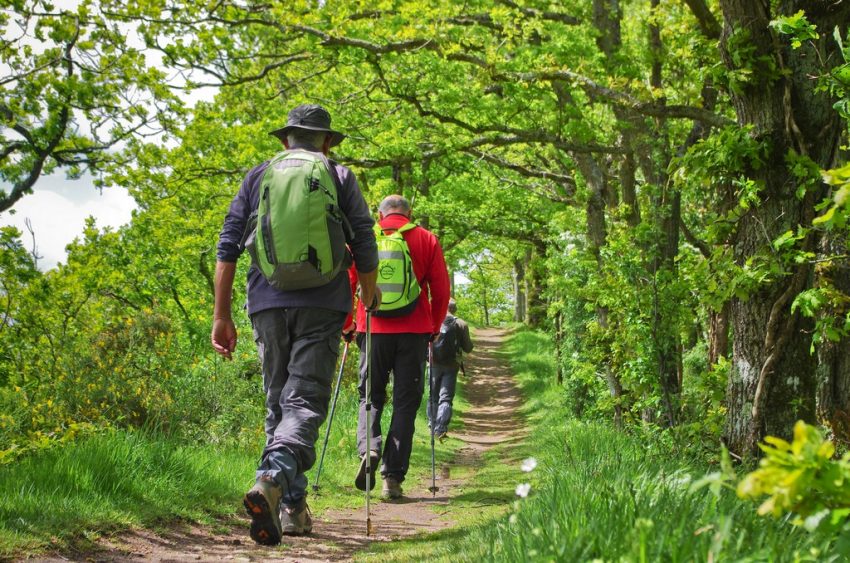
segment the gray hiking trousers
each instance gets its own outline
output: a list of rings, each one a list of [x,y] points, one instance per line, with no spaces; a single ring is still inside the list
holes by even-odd
[[[284,492],[282,503],[295,506],[306,495],[307,480],[304,474],[316,461],[315,443],[318,437],[319,428],[326,418],[343,323],[346,315],[342,312],[317,308],[276,308],[256,312],[251,318],[262,369],[267,411],[265,422],[266,444],[255,478],[270,477],[280,485]]]
[[[424,359],[430,335],[410,333],[392,334],[391,333],[372,334],[371,346],[372,378],[371,388],[372,405],[370,446],[372,450],[381,453],[383,447],[381,475],[395,477],[399,482],[403,481],[408,470],[412,446],[415,419],[424,391]],[[365,387],[366,375],[365,333],[357,333],[357,343],[361,351],[360,360],[360,381],[359,385],[360,403],[357,436],[359,453],[362,457],[366,451]],[[392,415],[385,443],[382,439],[381,418],[387,398],[387,389],[391,372],[393,376]]]

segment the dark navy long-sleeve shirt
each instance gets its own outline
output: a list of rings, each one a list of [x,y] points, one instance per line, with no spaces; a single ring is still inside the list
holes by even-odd
[[[349,312],[352,306],[351,289],[347,273],[344,269],[334,280],[324,286],[300,290],[281,291],[271,287],[257,267],[252,264],[247,275],[247,307],[249,315],[269,308],[314,307]],[[354,235],[349,244],[358,271],[369,272],[377,268],[378,256],[373,227],[374,221],[357,183],[355,176],[348,168],[338,164],[334,164],[341,185],[338,188],[338,204],[350,222]],[[221,231],[217,251],[217,259],[222,262],[236,263],[243,250],[240,244],[251,213],[257,209],[262,177],[269,160],[249,170],[238,192],[232,201]]]

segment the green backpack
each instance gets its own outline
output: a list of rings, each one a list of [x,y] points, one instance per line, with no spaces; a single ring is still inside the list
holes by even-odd
[[[408,245],[404,239],[403,233],[417,227],[412,223],[408,223],[390,234],[385,234],[379,224],[374,225],[379,257],[377,284],[382,294],[382,302],[379,310],[373,314],[377,317],[395,317],[410,314],[416,306],[421,290],[420,286],[413,269]]]
[[[352,239],[351,228],[338,203],[337,187],[339,183],[335,170],[323,154],[300,150],[287,150],[277,155],[268,165],[261,180],[258,208],[249,220],[246,246],[254,263],[272,286],[280,290],[295,290],[317,287],[327,284],[352,263],[346,244],[346,235]]]

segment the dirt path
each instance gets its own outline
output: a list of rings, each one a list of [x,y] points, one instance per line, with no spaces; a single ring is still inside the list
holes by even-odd
[[[240,526],[221,530],[193,526],[165,531],[136,530],[100,540],[103,551],[83,555],[80,560],[105,562],[141,560],[148,561],[344,561],[373,542],[383,542],[420,533],[437,531],[452,526],[450,501],[462,491],[466,480],[449,478],[451,473],[467,475],[471,472],[459,469],[480,467],[483,453],[493,445],[520,439],[523,425],[516,412],[522,400],[505,363],[499,359],[498,349],[506,337],[506,331],[490,329],[476,331],[475,350],[465,361],[467,374],[466,395],[471,407],[463,417],[464,431],[451,434],[465,442],[451,466],[438,468],[437,493],[435,499],[429,490],[430,478],[415,484],[405,482],[405,498],[392,502],[382,502],[377,494],[373,495],[371,516],[374,534],[365,536],[365,511],[362,507],[355,510],[329,511],[315,518],[312,535],[296,538],[285,537],[282,545],[274,549],[255,545],[247,536],[247,520]],[[53,558],[46,561],[73,560],[77,558]]]

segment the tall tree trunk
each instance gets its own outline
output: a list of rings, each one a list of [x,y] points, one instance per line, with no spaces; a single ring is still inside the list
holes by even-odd
[[[844,337],[837,341],[827,339],[818,346],[817,395],[817,414],[819,419],[825,421],[832,429],[835,439],[846,445],[850,445],[850,339]],[[822,263],[818,285],[833,287],[845,295],[850,295],[850,266],[845,258]],[[819,255],[825,261],[827,257],[846,256],[849,251],[846,242],[842,237],[831,234],[823,238]],[[845,305],[832,307],[822,313],[822,317],[840,320],[846,317],[849,307]]]
[[[713,369],[721,357],[725,357],[728,355],[729,343],[729,327],[731,307],[731,301],[726,301],[722,306],[720,311],[709,310],[708,361],[710,369]]]
[[[526,318],[525,267],[524,258],[516,258],[513,263],[514,311],[514,322],[525,322]]]
[[[533,280],[529,274],[532,262],[532,248],[527,246],[523,261],[524,266],[523,270],[525,273],[523,281],[524,281],[524,290],[525,302],[523,322],[527,325],[530,325],[529,309],[528,304],[532,289]]]
[[[430,194],[430,183],[429,172],[431,161],[427,158],[422,161],[420,173],[421,175],[420,181],[418,187],[418,194],[414,195],[422,195],[427,199]],[[430,216],[423,214],[419,214],[416,218],[417,223],[424,228],[429,229],[430,227]],[[411,202],[415,202],[415,198]]]
[[[808,193],[802,200],[795,195],[798,184],[784,160],[790,151],[807,156],[823,168],[833,162],[837,150],[841,124],[827,95],[815,92],[816,82],[811,76],[820,74],[841,59],[827,31],[846,24],[850,6],[825,0],[781,2],[778,14],[770,14],[770,3],[747,0],[719,0],[725,18],[720,51],[727,68],[737,72],[741,63],[752,73],[748,82],[730,91],[739,124],[752,127],[754,137],[765,144],[766,154],[761,165],[745,172],[760,188],[761,203],[740,220],[734,248],[736,261],[741,265],[759,254],[772,255],[771,242],[787,231],[812,224],[814,203],[824,194]],[[795,420],[815,421],[815,357],[809,353],[811,323],[791,311],[791,304],[800,291],[811,286],[813,271],[810,265],[788,266],[788,273],[762,284],[747,300],[736,299],[731,306],[734,333],[732,367],[727,388],[727,420],[724,439],[732,451],[744,455],[757,453],[756,444],[767,434],[790,438]],[[792,14],[802,9],[824,35],[817,41],[794,51],[773,35],[768,23],[779,14]],[[745,34],[751,54],[744,58],[730,51],[730,36]],[[815,250],[812,235],[802,242],[803,249]]]
[[[526,272],[526,278],[529,282],[527,295],[528,323],[530,327],[537,328],[541,328],[546,317],[546,304],[544,298],[545,263],[546,251],[545,243],[542,240],[536,239],[532,241],[533,246],[532,259]]]
[[[605,361],[601,367],[602,371],[602,375],[608,387],[609,391],[614,403],[613,412],[613,422],[617,428],[622,428],[623,424],[623,407],[622,403],[623,393],[623,388],[619,378],[612,368],[610,362]],[[597,305],[596,310],[597,321],[600,327],[603,331],[607,331],[609,327],[608,320],[608,308]]]
[[[587,182],[590,192],[588,199],[586,213],[587,218],[586,229],[589,250],[596,260],[598,268],[602,272],[604,262],[600,251],[607,243],[607,230],[605,214],[604,187],[604,177],[595,160],[588,156],[577,155],[577,161],[580,170]],[[617,427],[622,427],[623,419],[623,412],[622,401],[623,389],[619,378],[612,368],[610,361],[605,361],[601,367],[604,378],[614,401],[614,422]],[[597,305],[596,310],[597,323],[604,333],[609,330],[608,312],[607,307]]]
[[[620,166],[620,180],[622,188],[622,203],[627,207],[626,222],[631,227],[636,227],[640,224],[641,218],[639,203],[637,197],[635,176],[636,170],[634,152],[628,151],[624,157]]]
[[[670,201],[665,201],[666,197],[660,198],[657,202],[657,211],[661,213],[659,220],[661,224],[662,236],[651,264],[651,271],[653,278],[653,301],[654,305],[652,331],[656,352],[658,376],[664,414],[664,423],[671,426],[676,424],[676,417],[681,389],[679,383],[679,353],[681,348],[679,331],[674,316],[667,311],[673,304],[673,299],[668,294],[668,287],[674,283],[678,274],[675,262],[679,244],[678,227],[680,220],[681,199],[678,190],[671,190],[663,195],[669,197]]]
[[[487,289],[485,285],[482,292],[482,304],[484,323],[485,326],[490,326],[489,308],[487,296]]]
[[[660,234],[650,257],[650,271],[653,281],[654,304],[652,333],[656,352],[658,380],[662,400],[664,424],[671,426],[676,424],[680,391],[679,372],[681,342],[674,311],[670,310],[676,298],[669,295],[669,288],[674,285],[678,274],[675,261],[679,248],[679,230],[681,211],[681,196],[678,190],[668,182],[667,167],[671,159],[670,136],[666,120],[660,118],[655,120],[653,131],[653,146],[651,158],[645,160],[643,165],[645,178],[655,187],[653,201],[654,222]],[[650,21],[648,32],[648,45],[652,62],[650,84],[660,92],[663,87],[662,75],[663,46],[657,17],[653,17]],[[651,0],[652,15],[659,16],[660,0]]]

